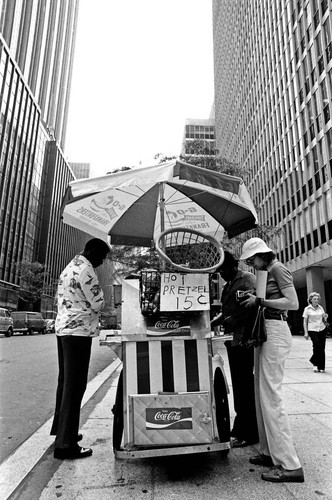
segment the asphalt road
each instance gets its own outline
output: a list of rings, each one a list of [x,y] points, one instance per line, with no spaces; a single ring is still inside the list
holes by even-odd
[[[58,371],[57,360],[56,338],[54,334],[26,336],[16,334],[8,339],[0,334],[0,463],[7,457],[53,415]],[[89,374],[89,381],[113,361],[110,349],[104,346],[99,346],[99,338],[94,338],[92,344],[92,351]]]

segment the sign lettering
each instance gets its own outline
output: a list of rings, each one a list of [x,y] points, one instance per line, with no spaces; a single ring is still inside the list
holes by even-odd
[[[208,274],[188,273],[161,273],[160,311],[193,311],[210,310],[209,283]]]

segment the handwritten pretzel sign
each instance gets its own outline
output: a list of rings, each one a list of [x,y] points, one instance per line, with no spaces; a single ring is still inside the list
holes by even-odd
[[[191,311],[210,310],[209,284],[209,274],[181,273],[170,273],[161,273],[160,304],[160,311]]]

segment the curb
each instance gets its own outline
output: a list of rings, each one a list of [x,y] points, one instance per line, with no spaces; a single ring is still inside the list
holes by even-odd
[[[0,465],[0,498],[4,500],[8,498],[31,471],[43,455],[52,444],[55,437],[50,435],[50,429],[53,418],[53,416],[48,420],[29,438],[9,457]],[[113,373],[121,363],[121,360],[117,359],[112,363],[87,384],[87,388],[82,401],[82,407],[87,403],[100,387]]]

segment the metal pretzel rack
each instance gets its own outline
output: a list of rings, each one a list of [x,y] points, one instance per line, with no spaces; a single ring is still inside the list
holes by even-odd
[[[209,274],[185,261],[183,270],[167,268],[162,272],[151,270],[142,271],[139,279],[125,279],[122,288],[122,323],[121,340],[123,369],[119,378],[114,408],[113,445],[115,456],[119,458],[134,458],[212,452],[219,451],[227,455],[230,448],[230,429],[228,399],[228,387],[223,368],[223,362],[219,355],[213,355],[209,310]],[[160,245],[161,254],[168,253],[174,258],[174,252],[169,252],[162,240]],[[220,264],[215,260],[214,267]],[[110,347],[115,344],[110,340]]]

